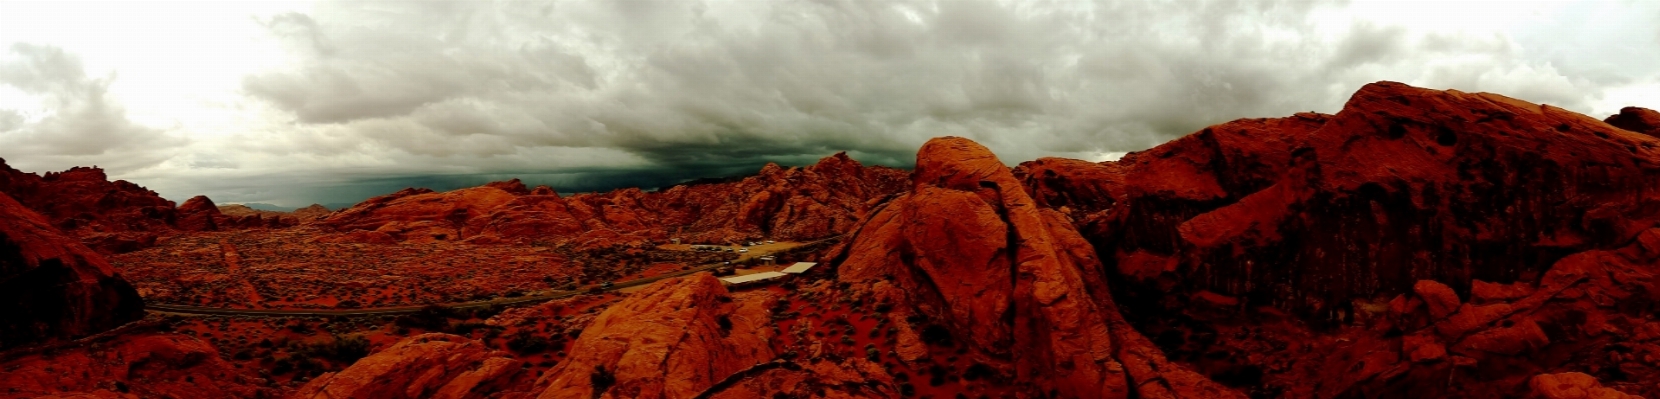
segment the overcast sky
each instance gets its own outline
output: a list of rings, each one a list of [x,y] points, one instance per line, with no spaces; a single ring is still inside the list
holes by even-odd
[[[1425,87],[1495,92],[1603,117],[1628,104],[1660,109],[1660,1],[1514,2],[1253,2],[1188,0],[1141,2],[802,1],[226,2],[0,2],[0,159],[32,173],[95,164],[177,201],[202,193],[220,202],[263,202],[287,206],[350,202],[412,185],[448,189],[516,176],[571,192],[664,184],[691,178],[745,173],[768,161],[797,166],[841,150],[864,162],[908,167],[916,148],[930,136],[959,135],[979,140],[1012,164],[1048,155],[1098,160],[1153,146],[1215,123],[1246,117],[1278,117],[1301,111],[1335,112],[1364,83],[1391,79]]]

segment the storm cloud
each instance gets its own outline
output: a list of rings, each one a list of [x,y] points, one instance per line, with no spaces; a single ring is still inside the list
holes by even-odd
[[[1282,116],[1301,111],[1335,112],[1358,86],[1383,79],[1430,87],[1497,92],[1601,116],[1632,100],[1660,100],[1640,93],[1660,84],[1660,4],[1649,2],[1528,5],[1513,7],[1416,4],[1413,9],[1368,3],[1303,1],[1051,2],[911,1],[822,1],[761,2],[525,1],[501,2],[329,2],[245,17],[252,31],[271,43],[278,60],[246,73],[230,88],[238,114],[249,116],[232,131],[188,133],[189,143],[166,140],[166,130],[126,124],[102,133],[186,146],[181,153],[145,148],[146,157],[120,171],[171,196],[207,194],[222,202],[265,202],[296,206],[312,202],[346,202],[416,184],[445,189],[516,176],[571,192],[630,186],[654,187],[688,179],[746,173],[768,161],[798,166],[842,150],[867,163],[908,167],[915,149],[930,136],[957,135],[981,141],[1012,163],[1049,155],[1093,159],[1152,146],[1216,123],[1238,118]],[[70,136],[5,133],[0,142],[52,147],[57,152],[112,151],[134,141],[103,140],[77,147]],[[0,111],[0,129],[39,131],[46,125]],[[31,152],[0,148],[7,160],[32,157]],[[110,82],[79,77],[93,87]]]
[[[0,84],[36,97],[39,101],[34,107],[18,109],[0,109],[0,147],[5,155],[19,154],[24,162],[13,162],[24,168],[42,160],[85,162],[87,166],[100,165],[122,170],[151,167],[167,159],[184,141],[159,129],[139,125],[129,120],[122,105],[109,98],[108,88],[115,76],[96,78],[87,75],[79,58],[52,46],[17,43],[10,45],[0,63]]]

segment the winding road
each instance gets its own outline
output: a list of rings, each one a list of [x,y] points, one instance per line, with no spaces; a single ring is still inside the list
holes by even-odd
[[[356,309],[238,309],[151,303],[145,305],[147,311],[160,313],[190,315],[224,315],[266,317],[356,316],[389,315],[410,314],[418,312],[427,305]],[[453,309],[467,309],[540,302],[571,297],[590,292],[588,289],[576,291],[553,291],[545,294],[448,304],[441,305]],[[725,265],[724,263],[712,263],[684,270],[638,279],[616,282],[609,288],[604,289],[599,292],[612,292],[626,288],[654,283],[661,280],[689,275],[718,268]],[[737,261],[768,255],[782,251],[821,243],[841,238],[841,236],[833,236],[828,238],[783,247],[764,252],[758,251],[745,254],[736,260]]]

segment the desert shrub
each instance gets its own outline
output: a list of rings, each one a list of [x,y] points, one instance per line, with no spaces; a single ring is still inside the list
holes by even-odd
[[[948,380],[952,379],[951,372],[947,367],[936,364],[931,366],[929,370],[930,377],[929,386],[937,387],[945,384]]]
[[[721,331],[721,336],[728,336],[733,328],[733,324],[731,320],[728,315],[722,315],[717,318],[717,323]]]
[[[967,368],[963,374],[963,379],[970,381],[974,381],[983,378],[988,378],[995,375],[995,371],[990,367],[982,363],[976,362],[974,364]]]
[[[522,330],[513,335],[506,343],[506,346],[517,353],[524,354],[538,353],[546,350],[550,344],[548,340],[538,335],[532,334],[530,331]]]
[[[295,333],[302,334],[309,334],[314,331],[311,326],[307,323],[303,321],[298,321],[293,324],[288,325],[287,328],[291,331]]]
[[[284,359],[279,359],[274,362],[272,368],[270,369],[272,374],[284,374],[293,371],[293,362],[288,358],[282,358]]]
[[[617,381],[613,373],[605,369],[603,365],[596,365],[594,371],[590,374],[590,380],[591,384],[594,388],[595,396],[600,396],[612,386]]]
[[[953,346],[953,340],[950,331],[944,327],[936,324],[930,324],[921,331],[921,340],[930,345],[949,347]]]
[[[448,325],[448,319],[457,317],[458,315],[454,309],[438,305],[427,305],[416,313],[407,315],[399,316],[395,322],[398,326],[413,328],[419,328],[431,331],[441,330]]]

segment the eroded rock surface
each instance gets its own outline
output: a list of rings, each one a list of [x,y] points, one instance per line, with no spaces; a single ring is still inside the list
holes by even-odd
[[[311,399],[380,398],[441,398],[452,399],[497,397],[510,388],[516,377],[523,372],[520,361],[503,352],[493,350],[478,341],[454,335],[434,333],[407,338],[390,347],[358,361],[342,371],[322,375],[303,386],[291,397]]]
[[[143,303],[134,288],[114,271],[102,256],[51,226],[45,218],[29,210],[5,194],[0,194],[0,240],[0,349],[53,340],[77,337],[100,332],[143,317]]]
[[[718,280],[706,273],[657,282],[601,313],[576,340],[570,350],[571,356],[535,383],[541,399],[636,398],[692,398],[739,371],[772,360],[774,355],[769,344],[771,328],[763,328],[770,320],[768,300],[734,301]]]
[[[1133,329],[1119,315],[1093,250],[1060,212],[1039,208],[1013,174],[989,150],[967,139],[949,137],[930,140],[919,152],[911,191],[883,205],[856,230],[838,268],[839,280],[893,301],[897,319],[916,315],[948,331],[963,343],[975,362],[987,365],[1016,384],[1024,397],[1050,393],[1066,397],[1118,398],[1131,397],[1234,397],[1238,394],[1166,360],[1160,351]],[[927,354],[915,346],[895,352],[911,362]]]
[[[147,332],[122,335],[83,346],[6,360],[0,367],[0,398],[23,398],[46,397],[81,398],[272,398],[276,394],[255,377],[222,359],[220,352],[207,342],[186,335]]]
[[[1636,107],[1624,107],[1619,114],[1610,116],[1604,120],[1608,124],[1627,130],[1652,136],[1660,137],[1660,112],[1646,108]]]
[[[1646,349],[1654,339],[1652,322],[1640,316],[1657,302],[1651,295],[1660,215],[1660,140],[1645,134],[1646,110],[1628,109],[1605,122],[1558,108],[1487,93],[1430,90],[1384,81],[1361,88],[1337,115],[1300,114],[1289,118],[1228,122],[1118,161],[1098,164],[1043,162],[1023,164],[1021,175],[1046,206],[1070,210],[1106,265],[1107,279],[1131,320],[1172,356],[1213,378],[1265,397],[1516,397],[1530,394],[1529,380],[1540,374],[1583,372],[1611,388],[1634,394],[1655,395]],[[1065,179],[1067,175],[1114,177]]]

